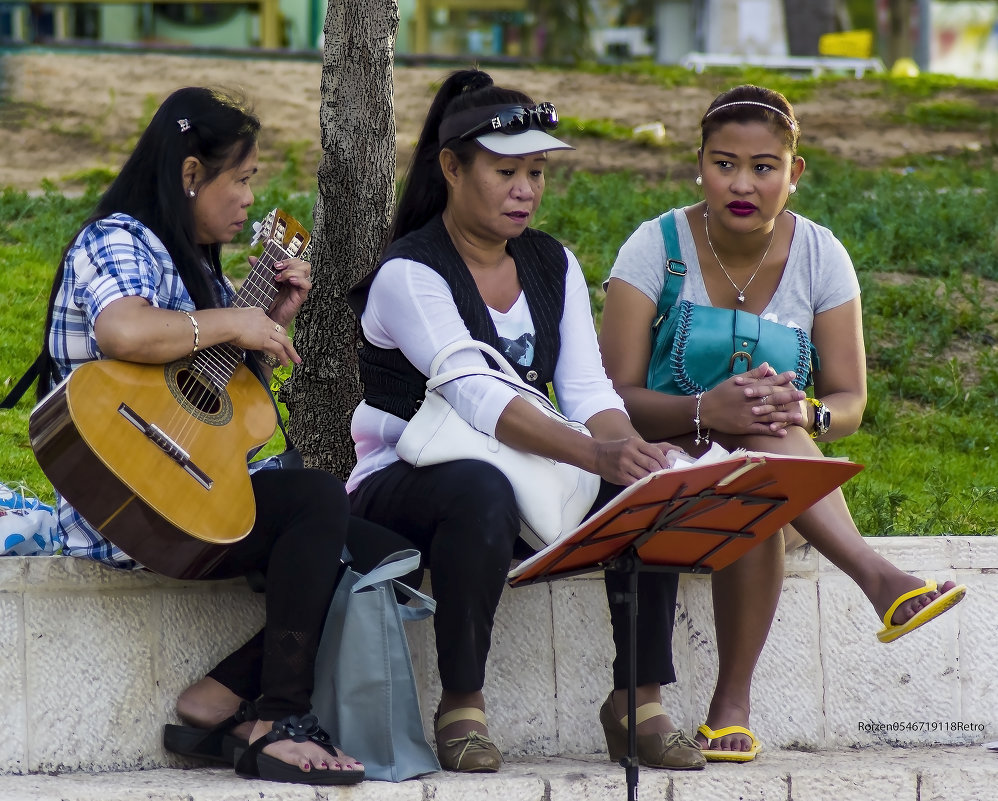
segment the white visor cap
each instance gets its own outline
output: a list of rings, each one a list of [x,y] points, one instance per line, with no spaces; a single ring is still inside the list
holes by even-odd
[[[565,143],[544,131],[532,128],[518,134],[490,133],[478,137],[474,140],[485,149],[495,154],[503,156],[523,156],[541,152],[557,150],[574,150],[574,147]]]

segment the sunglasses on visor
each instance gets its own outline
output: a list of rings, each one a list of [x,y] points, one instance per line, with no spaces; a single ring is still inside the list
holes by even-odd
[[[555,130],[558,126],[559,120],[557,110],[551,102],[543,102],[532,107],[522,106],[512,106],[500,110],[487,120],[477,124],[462,134],[458,138],[466,141],[489,133],[498,133],[513,135],[525,132],[531,127],[531,123],[535,122],[537,127],[543,130]]]

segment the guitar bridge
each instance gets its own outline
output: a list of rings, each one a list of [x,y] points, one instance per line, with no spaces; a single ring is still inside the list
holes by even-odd
[[[191,461],[190,454],[165,432],[155,424],[146,421],[126,404],[122,402],[117,411],[174,461],[206,490],[211,490],[214,481]]]

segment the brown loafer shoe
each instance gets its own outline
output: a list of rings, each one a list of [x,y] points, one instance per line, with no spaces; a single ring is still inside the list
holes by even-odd
[[[501,753],[495,744],[486,736],[476,731],[470,731],[466,735],[456,738],[442,739],[440,731],[456,721],[468,720],[487,725],[484,713],[479,709],[472,707],[453,709],[441,716],[438,710],[434,717],[434,724],[438,758],[442,767],[446,770],[458,772],[497,772],[503,760]]]
[[[695,770],[705,768],[706,761],[697,743],[680,730],[663,734],[658,733],[638,735],[636,739],[638,760],[642,766],[678,770]],[[619,761],[627,755],[627,716],[618,719],[612,709],[612,691],[600,709],[599,718],[604,730],[609,755],[612,760]],[[658,715],[667,714],[660,703],[644,704],[636,710],[636,719],[638,724]]]

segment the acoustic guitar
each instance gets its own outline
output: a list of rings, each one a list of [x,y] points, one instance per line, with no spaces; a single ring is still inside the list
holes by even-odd
[[[226,547],[248,535],[255,521],[255,505],[247,464],[248,452],[268,442],[276,427],[276,412],[268,391],[243,362],[243,350],[226,343],[205,348],[193,356],[160,366],[101,359],[79,366],[33,409],[29,421],[29,437],[38,463],[57,491],[101,534],[147,568],[175,579],[201,578],[225,552]],[[301,224],[277,208],[256,229],[252,244],[264,240],[264,251],[237,293],[234,306],[269,308],[277,295],[273,264],[304,253],[310,238]]]

